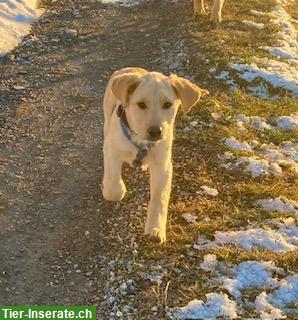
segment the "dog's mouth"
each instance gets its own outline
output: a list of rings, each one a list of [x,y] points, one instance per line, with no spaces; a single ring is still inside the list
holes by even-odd
[[[147,140],[151,142],[156,142],[161,140],[164,138],[161,136],[157,137],[153,137],[149,136],[151,137],[147,137]]]

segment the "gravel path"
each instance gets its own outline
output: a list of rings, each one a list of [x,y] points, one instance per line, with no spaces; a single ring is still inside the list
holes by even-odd
[[[33,28],[32,35],[28,36],[25,42],[2,60],[0,86],[1,135],[0,180],[0,305],[65,304],[78,305],[93,304],[98,306],[98,319],[122,318],[127,313],[127,319],[138,319],[138,288],[134,280],[126,278],[132,268],[134,254],[138,254],[136,248],[142,241],[141,236],[144,218],[144,212],[139,217],[140,229],[131,234],[132,225],[129,217],[121,215],[121,206],[104,202],[99,189],[102,171],[102,157],[101,153],[103,120],[101,102],[107,80],[113,71],[124,66],[136,65],[153,69],[168,70],[161,60],[169,57],[172,43],[177,45],[177,40],[182,37],[182,30],[175,34],[172,30],[179,30],[176,6],[167,7],[167,1],[153,1],[133,7],[118,7],[104,5],[96,1],[42,1],[48,12]],[[116,295],[125,297],[125,308],[120,309],[114,300],[122,300]],[[142,193],[137,197],[147,197],[147,185]],[[148,315],[147,319],[156,319],[156,309],[152,309],[155,315]],[[124,274],[117,277],[117,264]],[[180,61],[173,61],[172,68],[178,67]],[[134,189],[128,195],[128,200],[133,199]],[[147,200],[143,198],[138,200],[141,206]],[[191,16],[191,5],[187,13]]]

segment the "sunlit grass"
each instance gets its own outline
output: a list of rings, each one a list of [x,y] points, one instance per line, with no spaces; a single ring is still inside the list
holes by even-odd
[[[267,131],[261,132],[248,127],[246,132],[240,132],[235,124],[234,117],[239,114],[264,117],[267,122],[273,124],[275,116],[290,115],[298,110],[297,100],[285,96],[285,91],[271,89],[274,94],[281,94],[278,100],[262,100],[247,93],[245,89],[246,83],[240,83],[240,89],[232,92],[223,81],[210,76],[209,68],[216,68],[216,74],[228,69],[228,64],[235,62],[250,62],[253,56],[269,57],[268,53],[261,48],[265,45],[273,45],[276,41],[275,34],[278,28],[269,24],[270,17],[255,17],[250,13],[252,9],[269,13],[275,4],[273,0],[266,1],[262,0],[236,1],[227,1],[224,10],[224,21],[221,26],[213,26],[205,16],[197,22],[190,21],[189,36],[184,40],[190,56],[189,71],[201,85],[212,93],[202,101],[186,116],[179,114],[175,130],[175,138],[173,152],[174,170],[167,236],[168,241],[164,244],[160,245],[144,241],[139,249],[144,262],[136,265],[136,272],[147,272],[150,264],[163,264],[165,273],[162,285],[148,284],[141,288],[140,301],[147,301],[139,310],[139,318],[147,305],[170,306],[186,305],[191,299],[203,299],[206,293],[224,291],[217,283],[210,289],[210,280],[214,275],[200,269],[199,265],[203,260],[204,254],[211,253],[216,254],[219,261],[223,261],[232,266],[246,260],[272,261],[279,267],[293,271],[297,269],[297,253],[291,252],[280,254],[261,249],[248,251],[232,246],[228,246],[201,251],[193,249],[199,234],[213,241],[215,231],[227,231],[243,229],[253,226],[265,227],[265,219],[290,216],[285,213],[265,212],[256,207],[255,201],[262,198],[272,198],[283,196],[294,200],[298,200],[298,175],[285,167],[284,174],[278,177],[270,176],[253,177],[241,169],[227,170],[222,167],[223,161],[220,157],[229,149],[224,145],[224,139],[232,135],[241,141],[257,140],[263,143],[273,143],[278,145],[285,141],[298,141],[297,133],[282,131]],[[266,29],[255,31],[245,29],[242,24],[243,19],[266,23]],[[209,197],[196,194],[203,184],[215,188],[219,191],[218,197]],[[184,220],[182,213],[190,213],[197,217],[197,224],[191,225]],[[182,131],[192,120],[198,120],[198,125],[189,132]],[[244,293],[247,297],[253,300],[257,292],[252,290]],[[247,310],[241,315],[246,318],[256,316],[252,311]],[[216,113],[221,117],[215,122],[210,113]],[[249,155],[250,153],[239,152],[234,155]],[[134,210],[132,203],[126,210]],[[142,228],[138,225],[138,231],[142,234]]]

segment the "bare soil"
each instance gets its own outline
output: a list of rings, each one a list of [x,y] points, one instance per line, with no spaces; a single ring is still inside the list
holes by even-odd
[[[109,275],[117,260],[137,254],[136,247],[144,244],[142,235],[148,197],[148,186],[143,174],[141,180],[129,169],[125,170],[130,190],[124,202],[120,206],[103,201],[99,187],[102,174],[102,96],[109,77],[113,71],[125,66],[139,66],[151,69],[162,68],[160,60],[165,59],[177,42],[186,36],[181,24],[192,21],[192,8],[189,2],[168,5],[168,1],[153,1],[132,7],[107,6],[95,1],[41,1],[41,5],[49,12],[33,26],[32,35],[9,55],[1,60],[0,105],[1,109],[0,208],[0,305],[80,305],[89,304],[98,305],[98,319],[113,319],[106,303]],[[132,209],[130,217],[121,213],[128,202]],[[66,29],[76,29],[77,35],[68,35]],[[131,217],[137,218],[138,223],[132,223]],[[138,310],[138,299],[134,299],[135,306]],[[157,318],[149,313],[148,320]],[[129,275],[123,268],[124,277]],[[161,42],[167,50],[161,49]]]
[[[266,226],[265,220],[289,216],[284,213],[264,212],[255,207],[254,202],[259,199],[283,196],[293,200],[297,199],[297,174],[286,168],[282,177],[268,176],[253,178],[243,170],[225,170],[220,156],[229,149],[222,143],[226,137],[233,136],[245,141],[256,139],[263,143],[297,140],[297,132],[258,132],[250,129],[245,135],[238,131],[233,120],[235,114],[258,115],[270,120],[275,115],[289,115],[297,111],[297,100],[288,97],[284,91],[276,90],[280,100],[263,100],[252,96],[247,90],[247,82],[237,79],[238,90],[234,93],[217,75],[226,70],[229,63],[243,61],[257,53],[265,55],[262,45],[276,43],[274,28],[269,22],[264,31],[243,29],[242,20],[252,18],[250,10],[268,11],[275,2],[266,0],[227,1],[224,8],[224,22],[219,26],[212,25],[207,16],[193,21],[191,1],[150,0],[131,7],[105,5],[96,0],[44,0],[40,3],[48,12],[32,27],[32,32],[19,47],[0,61],[0,305],[96,305],[98,319],[165,319],[167,307],[183,306],[193,299],[206,300],[205,293],[224,291],[220,284],[214,282],[215,275],[199,268],[205,254],[211,253],[228,266],[249,260],[271,261],[291,274],[297,271],[297,252],[278,253],[256,248],[250,251],[233,246],[226,246],[203,251],[193,249],[199,235],[213,240],[215,231],[233,231],[252,226]],[[148,174],[125,166],[123,175],[129,192],[119,204],[104,202],[100,190],[102,171],[102,132],[103,126],[102,99],[106,84],[113,71],[125,66],[137,66],[166,73],[174,72],[181,76],[188,77],[211,92],[186,116],[177,115],[173,153],[174,173],[170,203],[167,242],[161,245],[150,242],[142,236],[149,196]],[[218,197],[207,197],[197,193],[203,184],[219,189]],[[259,317],[255,310],[242,304],[241,319]],[[183,212],[197,216],[197,224],[189,224],[182,217]],[[250,303],[254,301],[256,292],[245,292]],[[211,113],[220,114],[220,120],[214,121]],[[198,124],[190,129],[192,120]]]

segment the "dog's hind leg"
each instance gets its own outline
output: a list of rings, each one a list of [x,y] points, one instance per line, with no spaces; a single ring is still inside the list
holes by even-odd
[[[206,14],[205,3],[204,5],[204,0],[193,0],[194,10],[194,16],[197,17],[199,15]]]
[[[107,200],[112,201],[118,201],[122,200],[126,192],[126,188],[121,175],[123,162],[119,158],[113,154],[113,151],[105,140],[104,147],[104,174],[102,188],[103,197]]]
[[[168,209],[169,200],[171,188],[172,172],[172,166],[171,162],[165,164],[157,163],[153,161],[149,164],[150,180],[150,199],[145,227],[145,234],[150,236],[152,240],[154,240],[163,243],[166,239],[166,229]]]
[[[216,22],[221,22],[222,20],[222,18],[221,13],[224,2],[224,0],[214,0],[213,6],[211,11],[211,15],[210,17],[211,21]]]

